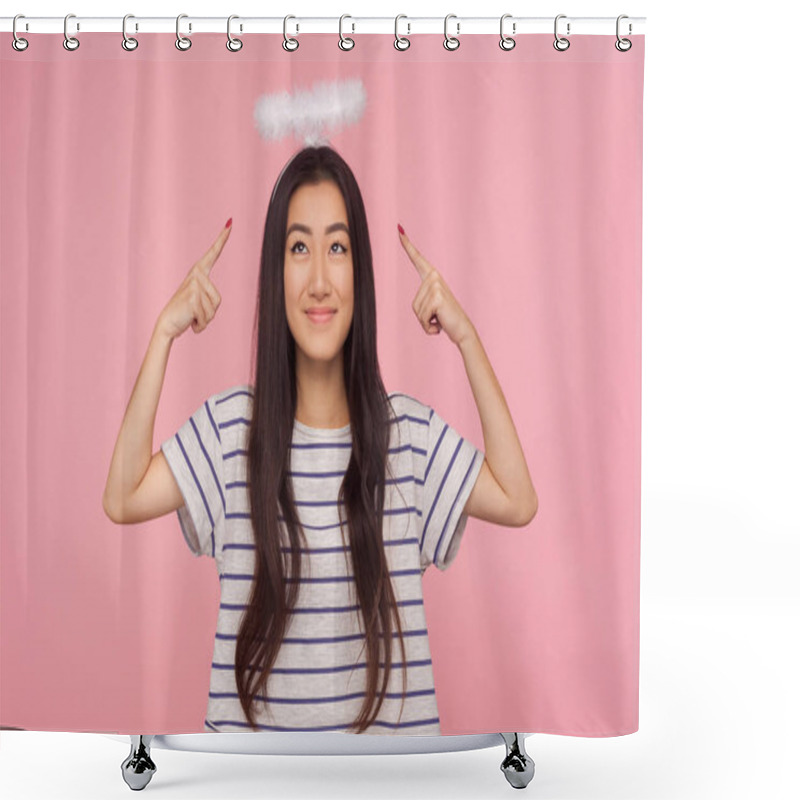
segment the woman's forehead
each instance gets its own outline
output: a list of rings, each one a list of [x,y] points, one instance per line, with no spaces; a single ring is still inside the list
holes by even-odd
[[[335,183],[327,181],[323,184],[308,184],[298,187],[291,197],[287,217],[287,232],[296,227],[304,232],[308,233],[320,231],[326,234],[331,232],[332,226],[336,225],[340,229],[344,226],[346,231],[347,214],[343,196]]]

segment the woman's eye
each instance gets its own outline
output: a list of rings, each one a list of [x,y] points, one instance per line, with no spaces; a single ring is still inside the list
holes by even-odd
[[[334,242],[333,247],[340,247],[340,254],[343,254],[347,252],[347,248],[343,244],[339,242]],[[296,252],[295,248],[299,245],[305,248],[305,243],[299,240],[290,248],[290,252]]]

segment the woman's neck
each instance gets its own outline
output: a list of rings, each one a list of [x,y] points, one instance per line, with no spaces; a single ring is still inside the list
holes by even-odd
[[[297,379],[297,405],[294,417],[303,424],[316,428],[341,428],[351,423],[344,381],[343,371],[334,372],[323,370],[298,370]]]

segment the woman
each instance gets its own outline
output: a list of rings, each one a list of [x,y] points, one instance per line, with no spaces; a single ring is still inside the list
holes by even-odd
[[[221,299],[209,275],[232,231],[231,220],[162,311],[120,431],[103,500],[107,515],[119,523],[139,522],[176,510],[191,551],[215,557],[220,574],[221,596],[206,722],[207,730],[343,730],[434,735],[440,731],[422,597],[421,575],[431,562],[443,570],[453,561],[469,514],[510,527],[528,524],[538,503],[511,417],[476,331],[437,271],[419,254],[398,225],[402,245],[422,280],[412,307],[427,334],[445,333],[461,350],[479,410],[492,470],[481,452],[442,420],[433,409],[402,393],[386,394],[378,365],[375,291],[369,235],[361,194],[350,168],[334,150],[326,146],[301,149],[281,173],[269,206],[263,238],[256,323],[255,381],[212,395],[151,458],[152,430],[170,345],[190,324],[197,334],[213,319]]]

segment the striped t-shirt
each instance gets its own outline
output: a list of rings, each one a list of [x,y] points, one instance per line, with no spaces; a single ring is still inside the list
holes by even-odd
[[[345,550],[338,517],[338,494],[351,454],[350,425],[335,429],[312,428],[295,420],[289,467],[299,519],[307,539],[297,603],[290,615],[285,637],[267,684],[269,709],[264,711],[260,694],[255,705],[260,730],[348,732],[364,701],[366,665],[365,641],[350,558],[346,508],[342,507]],[[405,394],[397,392],[388,395],[396,418],[392,421],[384,512],[384,548],[403,629],[407,666],[407,692],[402,711],[402,653],[394,630],[391,674],[386,696],[376,720],[365,732],[375,734],[440,735],[440,728],[422,592],[422,574],[431,563],[444,571],[456,556],[467,520],[464,508],[484,460],[484,453],[448,425],[432,408]],[[252,414],[253,386],[245,383],[210,396],[161,448],[186,502],[176,511],[185,540],[194,554],[214,557],[220,580],[220,600],[204,731],[250,731],[237,695],[234,666],[236,637],[249,596],[254,570],[254,542],[247,486],[246,443]]]

